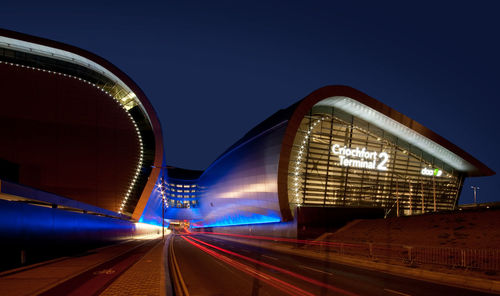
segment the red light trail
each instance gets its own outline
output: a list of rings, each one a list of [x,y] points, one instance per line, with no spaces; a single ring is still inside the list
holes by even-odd
[[[243,259],[260,265],[277,271],[283,273],[304,281],[308,282],[317,286],[323,287],[335,292],[340,293],[351,296],[356,296],[357,294],[352,293],[325,283],[316,280],[293,272],[270,264],[251,258],[245,256],[222,248],[216,246],[202,241],[191,236],[191,239],[203,244],[212,248]],[[219,255],[221,254],[215,253]]]
[[[244,238],[263,240],[274,241],[286,242],[293,243],[298,243],[310,245],[331,246],[338,246],[342,245],[345,247],[364,247],[364,245],[360,245],[356,244],[348,243],[330,242],[320,241],[305,240],[286,238],[272,237],[260,236],[256,236],[237,234],[220,233],[212,232],[190,232],[190,234],[206,234],[213,235],[230,236]]]
[[[180,236],[189,243],[205,252],[222,261],[245,273],[257,278],[278,289],[290,295],[295,295],[299,296],[301,295],[314,296],[314,294],[308,292],[293,285],[279,279],[270,275],[257,270],[251,267],[241,263],[222,255],[199,244],[189,239],[184,236]]]

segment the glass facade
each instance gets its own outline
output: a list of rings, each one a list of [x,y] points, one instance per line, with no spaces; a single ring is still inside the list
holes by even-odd
[[[464,176],[441,160],[404,141],[376,126],[334,107],[324,106],[315,106],[302,120],[295,138],[289,165],[288,192],[290,206],[365,207],[376,207],[385,209],[386,215],[409,215],[442,210],[452,210],[457,202]]]

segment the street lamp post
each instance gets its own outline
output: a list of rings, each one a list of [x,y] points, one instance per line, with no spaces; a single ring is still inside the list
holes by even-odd
[[[164,182],[163,175],[160,179],[161,183],[160,187],[162,199],[162,238],[164,241],[164,223],[165,217],[164,219],[165,209],[165,199],[163,187],[164,186]]]
[[[471,186],[471,187],[473,190],[474,199],[474,203],[475,205],[477,201],[476,197],[477,199],[477,190],[478,190],[481,188],[477,186]]]
[[[164,236],[165,217],[165,201],[166,203],[165,196],[165,190],[164,185],[165,187],[164,181],[163,170],[161,169],[165,169],[168,167],[162,166],[151,166],[152,168],[156,168],[162,170],[161,172],[160,183],[159,185],[160,189],[160,193],[162,198],[161,203],[162,201],[162,238],[164,241],[165,234]]]

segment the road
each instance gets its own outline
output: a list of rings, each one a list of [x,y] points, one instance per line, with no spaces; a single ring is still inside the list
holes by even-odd
[[[304,295],[432,295],[492,295],[484,293],[443,285],[401,277],[379,272],[298,256],[221,239],[211,235],[192,234],[188,235],[176,235],[173,239],[173,249],[184,281],[190,295]]]

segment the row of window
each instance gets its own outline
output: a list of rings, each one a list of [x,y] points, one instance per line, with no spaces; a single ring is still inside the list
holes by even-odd
[[[181,193],[193,193],[198,191],[195,189],[190,189],[192,190],[186,189],[187,190],[179,189],[174,189],[169,187],[165,187],[166,191],[176,192]]]
[[[191,208],[198,207],[198,201],[185,201],[173,200],[169,200],[168,203],[169,207],[176,208]]]
[[[198,196],[197,194],[199,191],[197,184],[183,184],[169,183],[165,183],[165,190],[166,190],[165,194],[167,198],[167,202],[169,207],[176,208],[191,208],[198,207]],[[190,199],[188,200],[178,200],[180,199]]]
[[[174,194],[166,192],[168,193],[164,194],[168,197],[168,196],[176,198],[194,198],[198,197],[197,195],[193,195],[181,194]]]
[[[175,188],[175,187],[180,188],[196,188],[197,186],[197,184],[180,184],[170,183],[166,183],[164,184],[168,186],[168,187]]]

